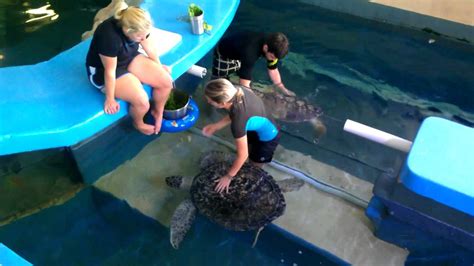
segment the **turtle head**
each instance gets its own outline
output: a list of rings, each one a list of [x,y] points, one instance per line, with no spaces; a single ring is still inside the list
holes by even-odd
[[[183,182],[183,176],[168,176],[170,177],[166,177],[166,184],[171,187],[180,189]]]

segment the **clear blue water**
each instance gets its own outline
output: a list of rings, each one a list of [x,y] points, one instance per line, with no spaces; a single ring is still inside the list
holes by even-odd
[[[286,85],[301,97],[323,108],[325,115],[322,119],[328,128],[328,133],[316,142],[311,127],[305,124],[281,124],[285,130],[282,146],[302,152],[368,180],[372,181],[382,172],[397,172],[405,158],[404,154],[361,139],[344,132],[342,128],[345,119],[355,120],[408,139],[413,139],[422,120],[428,115],[436,115],[471,125],[474,121],[474,75],[470,74],[474,68],[474,50],[472,45],[436,36],[428,33],[379,23],[329,11],[294,1],[285,0],[263,1],[252,0],[242,2],[231,30],[247,29],[285,32],[291,40],[291,53],[285,59],[280,70]],[[24,257],[38,265],[237,265],[314,265],[320,262],[331,265],[332,261],[321,251],[299,240],[287,236],[273,226],[264,230],[256,249],[250,249],[252,234],[226,232],[202,218],[198,219],[189,237],[179,251],[172,250],[168,242],[168,229],[137,213],[122,202],[89,187],[66,204],[48,209],[0,228],[0,240]],[[106,1],[48,1],[59,16],[55,21],[46,20],[25,24],[26,20],[32,18],[23,13],[28,7],[17,1],[0,1],[0,52],[3,56],[0,66],[31,64],[46,60],[77,43],[83,31],[89,30],[94,15],[98,8],[107,5]],[[255,74],[256,82],[269,83],[262,61]],[[36,8],[45,5],[46,1],[29,1],[29,8]],[[202,61],[210,67],[210,54]],[[435,39],[435,43],[429,44],[428,39]]]

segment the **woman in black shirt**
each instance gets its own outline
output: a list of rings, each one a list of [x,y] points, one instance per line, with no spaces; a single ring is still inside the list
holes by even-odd
[[[157,134],[161,128],[163,109],[172,87],[172,81],[169,68],[161,64],[153,46],[153,41],[149,37],[152,26],[150,15],[145,11],[137,7],[129,7],[117,12],[114,17],[107,19],[98,26],[94,34],[87,56],[86,65],[89,78],[92,84],[106,94],[104,105],[105,114],[113,114],[119,111],[120,106],[115,98],[119,98],[130,103],[129,113],[133,120],[134,126],[141,132],[148,135]],[[141,83],[149,84],[153,89],[153,98],[155,105],[152,114],[156,120],[154,125],[144,123],[143,119],[150,107],[148,97]],[[147,55],[137,52],[140,44]]]

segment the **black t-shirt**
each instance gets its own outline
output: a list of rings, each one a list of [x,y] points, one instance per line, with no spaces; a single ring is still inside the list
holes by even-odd
[[[248,31],[246,32],[240,32],[232,33],[223,37],[220,41],[218,47],[219,52],[223,59],[232,59],[241,61],[241,68],[237,73],[240,78],[250,80],[252,79],[252,71],[256,61],[261,57],[265,57],[262,50],[265,43],[265,33],[252,32]],[[267,67],[270,69],[277,69],[277,61],[267,61]]]
[[[138,53],[139,43],[129,40],[124,34],[121,28],[118,24],[118,21],[112,17],[101,23],[97,28],[95,32],[87,55],[86,64],[88,66],[92,66],[98,68],[104,68],[100,59],[99,54],[111,57],[117,57],[117,67],[127,66]]]
[[[231,119],[231,131],[234,138],[240,138],[246,135],[248,131],[255,131],[261,141],[269,141],[275,138],[278,134],[278,130],[276,125],[272,118],[267,115],[264,105],[261,99],[248,89],[241,87],[244,95],[239,103],[235,98],[229,111],[229,115]]]

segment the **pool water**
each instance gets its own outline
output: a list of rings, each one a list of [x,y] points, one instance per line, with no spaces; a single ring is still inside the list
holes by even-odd
[[[68,49],[80,42],[82,32],[88,30],[96,12],[100,6],[107,5],[107,0],[93,1],[86,0],[70,1],[51,0],[53,1],[34,0],[32,1],[1,1],[0,6],[0,53],[3,58],[0,62],[0,67],[18,65],[32,64],[47,60],[60,52]],[[31,14],[25,13],[29,10],[42,8],[42,14]]]
[[[327,135],[316,141],[310,126],[306,124],[282,124],[287,136],[281,140],[285,147],[305,152],[318,159],[345,169],[372,182],[381,172],[397,172],[403,162],[405,154],[343,132],[343,124],[346,119],[354,120],[412,141],[422,121],[428,115],[440,116],[470,126],[474,125],[474,75],[470,75],[474,66],[474,50],[472,45],[420,31],[389,25],[329,11],[307,4],[284,0],[269,1],[243,1],[230,30],[246,30],[279,31],[286,33],[290,41],[290,52],[282,62],[280,70],[285,85],[299,96],[321,107],[326,115],[321,118],[328,128]],[[254,80],[269,84],[265,68],[261,62],[261,66],[256,67]]]
[[[36,265],[197,265],[348,265],[331,255],[285,233],[275,226],[269,226],[260,234],[256,247],[251,249],[254,233],[231,232],[217,227],[199,215],[179,250],[174,250],[169,243],[169,229],[129,207],[125,202],[97,189],[90,187],[82,191],[65,204],[47,209],[38,214],[25,218],[0,228],[0,238],[5,245],[19,253],[22,257]]]
[[[422,32],[379,23],[329,11],[300,2],[284,0],[266,1],[243,0],[230,30],[282,31],[288,35],[291,43],[290,53],[282,62],[280,69],[285,85],[299,96],[325,110],[322,119],[328,129],[326,135],[316,140],[310,124],[281,123],[284,134],[281,143],[285,150],[276,156],[330,181],[339,178],[319,167],[323,165],[343,170],[357,178],[348,181],[347,190],[364,182],[364,193],[370,196],[370,185],[381,172],[397,173],[406,155],[346,133],[342,130],[345,119],[355,120],[410,140],[414,138],[422,119],[429,115],[437,115],[469,125],[474,124],[474,75],[468,75],[474,67],[474,52],[471,45]],[[250,248],[254,232],[240,233],[228,232],[199,217],[180,250],[174,251],[169,244],[168,228],[170,216],[183,194],[172,192],[163,185],[163,177],[179,169],[186,174],[195,174],[194,161],[174,163],[176,168],[169,168],[177,158],[195,158],[208,143],[184,133],[163,136],[146,148],[135,159],[126,162],[94,185],[85,189],[77,185],[75,169],[70,161],[46,163],[49,167],[40,167],[41,173],[25,166],[24,155],[1,157],[0,176],[4,192],[18,189],[23,198],[30,198],[31,188],[25,189],[24,182],[47,180],[31,190],[49,197],[43,200],[39,208],[34,201],[1,200],[22,211],[18,216],[6,207],[1,214],[0,241],[37,265],[184,265],[332,265],[339,262],[326,252],[300,239],[292,238],[273,225],[264,230],[255,249]],[[31,17],[22,13],[29,8],[38,8],[48,3],[40,1],[0,4],[0,66],[31,64],[46,60],[77,43],[82,33],[90,28],[95,12],[108,1],[50,1],[51,7],[59,16],[56,20],[46,19],[25,23]],[[341,205],[337,199],[328,198],[305,186],[304,191],[286,195],[289,202],[287,212],[278,224],[292,224],[303,232],[311,232],[321,241],[335,239],[334,244],[323,243],[323,248],[342,257],[354,264],[399,265],[404,253],[371,238],[361,210]],[[254,75],[255,83],[269,84],[263,61],[258,63]],[[208,113],[204,107],[198,126],[209,120]],[[210,54],[201,61],[210,68]],[[368,255],[359,249],[377,247]],[[47,203],[57,206],[37,212]],[[337,238],[334,233],[346,234],[350,239]],[[369,243],[354,239],[358,237],[369,239]],[[333,228],[323,222],[328,219]],[[162,144],[171,140],[177,143]],[[342,215],[353,214],[348,218]]]

